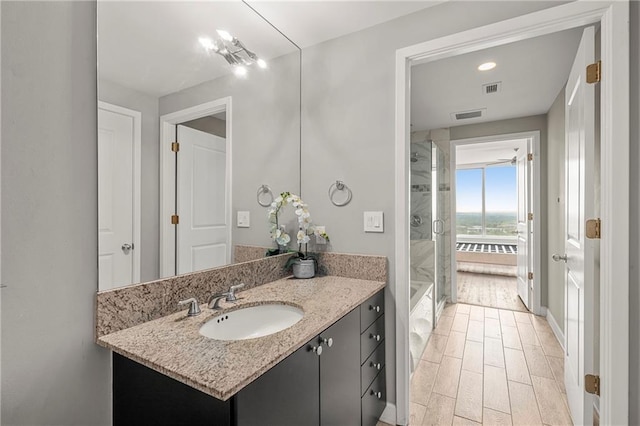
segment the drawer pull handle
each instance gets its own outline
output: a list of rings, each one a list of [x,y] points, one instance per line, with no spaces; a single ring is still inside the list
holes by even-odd
[[[329,338],[324,338],[320,337],[321,343],[323,343],[329,347],[332,347],[333,343],[333,339],[331,337]]]
[[[374,339],[379,342],[381,339],[381,335],[379,334],[375,335],[371,333],[370,336],[371,339]]]
[[[374,305],[369,305],[369,310],[373,310],[377,312],[378,313],[379,313],[381,309],[379,305],[373,306]]]
[[[315,346],[311,347],[312,352],[316,353],[319,356],[321,356],[323,349],[321,345],[317,346],[317,347]]]
[[[376,392],[372,390],[371,391],[371,395],[375,396],[377,399],[381,399],[382,397],[382,393],[380,392]]]
[[[370,367],[375,368],[378,370],[381,370],[382,366],[381,363],[375,363],[372,361],[371,360]]]

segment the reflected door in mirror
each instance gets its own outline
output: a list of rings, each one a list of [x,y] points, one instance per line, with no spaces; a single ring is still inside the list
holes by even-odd
[[[225,138],[181,125],[177,125],[177,134],[180,147],[177,156],[178,181],[177,191],[179,223],[177,227],[177,273],[182,274],[197,271],[227,264],[230,260],[230,229],[228,209],[230,191],[227,176],[227,151]]]
[[[136,150],[140,145],[139,130],[140,113],[103,103],[98,110],[98,138],[99,162],[98,166],[99,194],[98,212],[99,240],[99,289],[107,289],[133,283],[139,281],[139,257],[136,250],[137,240],[134,235],[134,230],[139,227],[135,213],[136,183]]]

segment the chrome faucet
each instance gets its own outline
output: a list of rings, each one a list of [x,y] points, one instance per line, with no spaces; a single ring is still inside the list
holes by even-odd
[[[207,302],[210,309],[222,309],[219,305],[220,300],[224,298],[228,302],[234,302],[238,300],[235,291],[245,286],[244,282],[239,284],[231,286],[227,292],[212,295]]]

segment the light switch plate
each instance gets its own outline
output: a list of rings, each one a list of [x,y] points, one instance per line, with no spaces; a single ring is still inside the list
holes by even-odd
[[[250,212],[248,211],[238,211],[237,214],[237,227],[240,228],[249,228],[250,226]]]
[[[384,226],[383,211],[371,211],[369,212],[364,212],[364,232],[373,232],[380,233],[384,232]]]

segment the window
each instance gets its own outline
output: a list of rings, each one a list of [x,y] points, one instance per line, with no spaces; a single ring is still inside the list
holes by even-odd
[[[458,239],[472,238],[505,239],[514,239],[517,228],[517,171],[515,166],[491,166],[482,168],[464,169],[456,170],[456,231]]]

